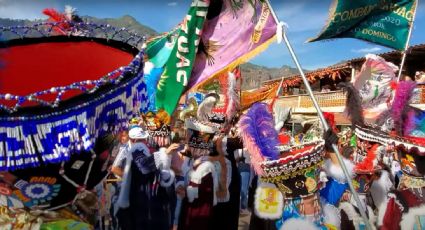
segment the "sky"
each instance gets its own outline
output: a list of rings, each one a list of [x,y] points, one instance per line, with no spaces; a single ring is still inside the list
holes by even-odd
[[[288,25],[287,34],[300,61],[301,65],[304,69],[312,70],[332,65],[341,61],[363,56],[369,53],[383,53],[391,50],[380,46],[350,38],[322,42],[306,43],[307,39],[317,35],[325,25],[332,0],[269,0],[279,19]],[[187,12],[191,1],[187,0],[0,0],[0,18],[31,19],[44,18],[41,12],[44,8],[51,7],[62,11],[65,5],[71,5],[77,9],[79,15],[86,15],[104,18],[116,18],[125,15],[129,15],[135,18],[141,23],[161,32],[169,31],[179,23]],[[269,67],[280,67],[284,65],[295,66],[284,44],[272,44],[267,50],[251,60],[252,63]],[[417,13],[410,45],[425,43],[425,3],[420,2]]]

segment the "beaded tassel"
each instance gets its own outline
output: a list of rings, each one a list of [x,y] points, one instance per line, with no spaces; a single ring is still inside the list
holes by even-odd
[[[33,167],[39,165],[38,154],[44,163],[53,163],[62,162],[68,160],[72,153],[84,150],[92,150],[96,138],[106,133],[115,133],[125,127],[128,119],[136,114],[131,100],[136,99],[139,104],[138,89],[146,87],[143,84],[143,78],[139,79],[133,79],[116,88],[112,89],[110,93],[106,93],[93,100],[62,111],[56,111],[50,114],[40,115],[32,117],[2,118],[0,120],[8,125],[13,124],[17,126],[7,127],[0,127],[0,149],[3,154],[0,164],[0,170],[13,170],[17,168]],[[38,96],[46,94],[43,92],[36,95]]]

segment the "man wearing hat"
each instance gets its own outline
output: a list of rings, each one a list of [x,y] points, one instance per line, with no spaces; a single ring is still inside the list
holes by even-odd
[[[132,144],[139,142],[141,142],[147,138],[148,137],[145,137],[147,132],[144,132],[139,126],[135,125],[133,126],[135,127],[131,127],[129,132],[124,132],[120,135],[125,137],[120,137],[121,146],[112,166],[111,170],[117,177],[122,178],[124,173],[124,169],[126,164],[126,158],[127,160],[129,154],[129,150]],[[127,143],[125,143],[125,139],[128,139]]]

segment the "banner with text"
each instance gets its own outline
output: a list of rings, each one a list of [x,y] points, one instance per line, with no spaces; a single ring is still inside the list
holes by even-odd
[[[177,35],[176,42],[165,65],[165,69],[160,78],[157,85],[156,98],[156,109],[162,108],[171,115],[173,112],[179,100],[184,88],[188,85],[197,51],[201,33],[208,12],[209,2],[208,0],[193,0],[189,11],[181,25]]]
[[[358,0],[354,1],[350,0],[335,0],[331,8],[328,23],[318,36],[309,40],[311,42],[322,40],[340,38],[355,38],[375,43],[399,50],[404,50],[407,40],[409,29],[412,23],[417,4],[416,0]]]
[[[197,55],[191,78],[189,83],[189,87],[199,86],[211,77],[215,77],[222,73],[226,74],[241,64],[244,63],[266,49],[274,40],[277,28],[277,24],[273,17],[272,12],[267,3],[260,1],[240,1],[218,0],[213,3],[210,8],[220,10],[211,10],[205,23],[200,42],[199,51]]]

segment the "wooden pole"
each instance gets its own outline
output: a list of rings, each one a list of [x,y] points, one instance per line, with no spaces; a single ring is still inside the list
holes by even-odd
[[[398,83],[401,79],[403,70],[406,58],[408,49],[409,49],[409,45],[413,28],[414,23],[416,14],[416,12],[419,2],[419,0],[417,0],[413,15],[412,22],[410,23],[410,27],[408,33],[408,35],[404,51],[402,53],[402,58],[401,63],[399,68],[398,77]]]

